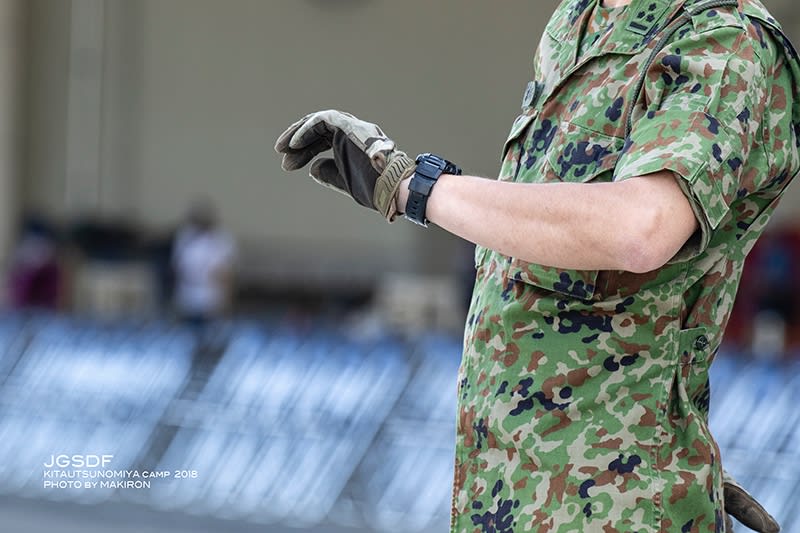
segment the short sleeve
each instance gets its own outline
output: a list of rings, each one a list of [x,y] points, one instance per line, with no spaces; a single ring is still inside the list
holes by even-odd
[[[706,249],[713,233],[727,215],[737,195],[750,151],[760,127],[765,85],[760,63],[743,27],[727,26],[700,33],[680,36],[657,55],[647,74],[644,90],[648,110],[636,119],[616,167],[614,179],[619,181],[667,170],[674,173],[696,216],[700,229],[671,262],[691,259]]]

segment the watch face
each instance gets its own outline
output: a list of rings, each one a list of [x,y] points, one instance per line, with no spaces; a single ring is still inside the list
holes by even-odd
[[[436,179],[441,173],[445,173],[458,175],[461,174],[461,169],[453,163],[439,156],[429,153],[425,153],[417,156],[416,162],[418,166],[417,172],[423,175]]]
[[[438,178],[438,173],[442,170],[441,167],[436,166],[429,160],[424,160],[418,165],[417,172],[424,176],[429,177],[434,179]]]

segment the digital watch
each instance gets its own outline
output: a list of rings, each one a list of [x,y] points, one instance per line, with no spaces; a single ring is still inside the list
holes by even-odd
[[[438,179],[443,174],[461,175],[462,171],[457,165],[434,154],[426,153],[417,156],[416,161],[417,167],[409,185],[409,194],[404,216],[411,221],[426,228],[428,221],[426,214],[427,202],[432,190]]]

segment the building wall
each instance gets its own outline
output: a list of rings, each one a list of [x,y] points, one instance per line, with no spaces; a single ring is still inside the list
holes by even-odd
[[[26,130],[23,111],[25,98],[23,81],[26,75],[26,65],[23,59],[26,51],[24,35],[27,21],[26,12],[22,3],[17,0],[0,0],[0,266],[6,262],[15,230],[15,221],[18,210],[19,183],[25,164],[22,150],[26,140]]]
[[[458,161],[472,173],[491,175],[496,171],[500,147],[531,70],[531,55],[552,2],[412,1],[218,0],[33,0],[31,4],[30,167],[25,189],[25,204],[62,216],[88,211],[133,217],[153,227],[174,224],[192,199],[203,193],[216,200],[225,223],[243,240],[245,250],[257,250],[267,262],[281,256],[312,270],[321,251],[326,269],[346,266],[340,259],[353,258],[373,268],[388,268],[400,257],[397,268],[420,268],[437,262],[448,268],[446,254],[455,242],[436,230],[422,240],[418,230],[403,222],[392,227],[315,184],[302,173],[284,174],[271,146],[284,127],[307,112],[332,107],[348,110],[380,123],[407,152],[436,151]],[[98,87],[102,98],[94,110],[82,104]],[[86,133],[77,144],[74,136],[84,127]],[[93,40],[74,33],[100,35]]]
[[[366,274],[377,269],[449,269],[457,242],[437,229],[424,234],[407,223],[387,225],[368,212],[316,185],[301,172],[285,174],[271,145],[284,127],[307,112],[330,107],[345,109],[378,123],[410,154],[432,150],[456,160],[469,172],[492,177],[497,171],[501,146],[532,70],[531,57],[554,1],[414,0],[133,0],[31,0],[28,176],[24,188],[24,203],[62,216],[87,211],[132,217],[154,228],[176,223],[190,200],[204,193],[216,201],[226,224],[243,242],[250,271],[266,273],[271,268],[308,270],[310,275],[361,268]],[[784,203],[800,212],[797,186],[792,200]],[[93,108],[90,95],[101,94]]]

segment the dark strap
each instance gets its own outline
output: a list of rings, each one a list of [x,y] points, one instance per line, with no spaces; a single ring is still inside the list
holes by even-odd
[[[632,131],[633,121],[633,113],[640,94],[643,90],[647,74],[656,57],[670,41],[677,31],[681,29],[686,23],[690,22],[692,18],[698,14],[711,9],[723,7],[738,7],[738,0],[711,0],[697,4],[688,6],[684,5],[681,14],[669,22],[661,32],[661,36],[652,51],[641,72],[628,105],[625,138],[629,137]]]

